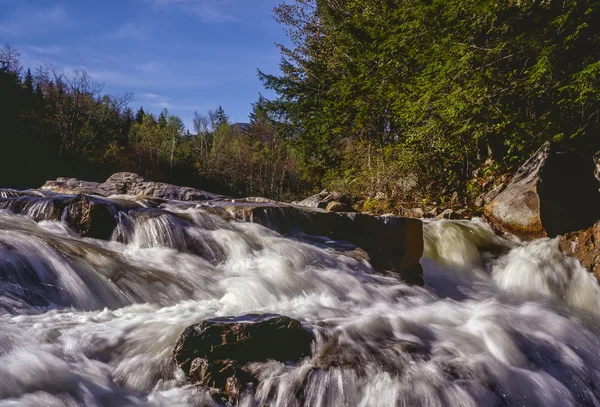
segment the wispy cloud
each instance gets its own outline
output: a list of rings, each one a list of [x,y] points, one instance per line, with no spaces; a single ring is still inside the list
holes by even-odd
[[[46,46],[38,46],[28,45],[27,48],[32,52],[36,54],[43,55],[57,55],[63,53],[64,49],[63,47],[54,45]]]
[[[0,22],[0,33],[16,36],[20,36],[27,34],[43,32],[54,26],[64,23],[68,17],[65,10],[61,5],[56,5],[52,7],[40,9],[27,8],[19,9],[4,17]]]
[[[172,107],[169,97],[152,93],[142,93],[137,97],[148,106],[152,108],[160,108],[158,109],[168,108]]]
[[[119,39],[144,39],[147,35],[147,30],[146,26],[139,23],[131,22],[125,24],[117,29],[112,35],[112,38]]]
[[[160,66],[157,64],[153,62],[146,62],[148,63],[144,63],[133,65],[133,69],[134,69],[141,72],[148,73],[155,73],[160,71]]]
[[[177,111],[187,111],[202,110],[207,108],[207,106],[203,104],[192,104],[178,103],[174,103],[170,97],[153,93],[146,93],[142,92],[142,93],[137,94],[136,100],[142,102],[143,105],[148,107],[152,109],[167,109]]]
[[[234,8],[231,0],[150,0],[154,5],[155,7],[162,8],[166,6],[178,7],[180,9],[192,13],[200,19],[201,21],[209,23],[219,23],[236,20],[231,11],[236,9]]]

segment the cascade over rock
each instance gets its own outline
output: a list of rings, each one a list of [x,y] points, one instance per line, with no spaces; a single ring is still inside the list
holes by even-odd
[[[87,195],[79,194],[69,204],[66,209],[65,220],[68,225],[82,236],[87,237],[92,237],[107,240],[111,237],[114,229],[116,228],[118,221],[116,216],[117,212],[129,209],[136,209],[140,207],[137,203],[131,201],[121,200],[109,200]]]
[[[592,158],[576,152],[562,151],[556,147],[546,143],[520,168],[509,185],[484,208],[484,216],[496,229],[527,240],[543,237],[553,237],[576,230],[588,228],[600,217],[600,194],[598,190],[600,186],[594,175],[595,164]]]
[[[132,223],[151,218],[169,228],[168,222],[186,222],[183,210],[198,209],[218,216],[227,221],[233,220],[257,223],[284,235],[304,238],[308,236],[325,236],[331,239],[348,242],[355,246],[343,249],[349,253],[367,254],[367,259],[376,270],[384,272],[393,272],[409,283],[423,285],[422,269],[419,262],[423,252],[423,226],[421,220],[390,216],[373,216],[356,212],[333,212],[318,208],[282,203],[263,198],[255,197],[240,199],[229,199],[194,189],[146,181],[134,173],[117,173],[102,184],[63,178],[48,182],[38,191],[19,194],[9,190],[0,190],[0,208],[31,217],[37,221],[63,219],[69,227],[82,236],[108,240],[112,238],[127,243],[131,235]],[[210,260],[215,258],[195,242],[182,235],[166,237],[169,246],[198,254]],[[93,192],[92,196],[77,191]],[[199,197],[203,197],[201,202],[192,202]],[[59,192],[78,195],[58,195]],[[168,208],[178,208],[175,212]]]
[[[222,201],[215,201],[215,205],[223,205],[235,219],[258,223],[285,235],[304,234],[329,237],[333,239],[351,242],[368,253],[372,265],[376,270],[396,272],[407,282],[415,284],[423,284],[422,270],[419,261],[423,252],[423,226],[421,220],[392,216],[375,216],[352,212],[329,212],[322,209],[282,203],[250,204]],[[207,201],[206,206],[214,203]]]

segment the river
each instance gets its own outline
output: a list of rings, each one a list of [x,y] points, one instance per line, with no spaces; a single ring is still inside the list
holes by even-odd
[[[315,353],[334,335],[358,361],[357,365],[318,370],[309,358],[292,367],[277,362],[257,363],[251,368],[260,381],[255,390],[242,395],[239,406],[585,406],[600,406],[600,290],[594,277],[574,260],[562,256],[556,240],[542,239],[526,244],[496,235],[482,220],[425,222],[424,287],[407,285],[394,276],[376,273],[367,262],[324,239],[284,237],[257,224],[228,221],[199,209],[173,207],[158,217],[123,218],[111,241],[79,237],[62,222],[35,222],[29,217],[0,210],[0,406],[195,406],[216,405],[207,390],[190,385],[172,360],[173,346],[185,327],[209,317],[274,312],[296,319],[316,334]]]

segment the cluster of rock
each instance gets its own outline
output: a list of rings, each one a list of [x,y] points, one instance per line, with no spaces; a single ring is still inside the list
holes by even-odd
[[[378,270],[395,272],[406,281],[415,284],[423,284],[422,270],[419,261],[423,251],[422,223],[417,220],[393,216],[373,216],[356,212],[346,204],[333,199],[347,200],[342,196],[334,194],[308,198],[312,206],[307,206],[282,203],[259,197],[233,199],[190,188],[148,181],[133,173],[116,173],[103,183],[99,183],[62,178],[48,182],[39,190],[24,191],[0,190],[0,208],[32,217],[35,221],[50,220],[63,220],[80,236],[108,240],[112,238],[124,212],[131,218],[142,216],[156,217],[167,213],[165,205],[191,206],[220,216],[224,219],[259,223],[285,235],[294,235],[298,234],[329,237],[336,240],[350,242],[366,254],[365,258]],[[319,203],[317,199],[323,199],[326,205]]]
[[[292,202],[292,204],[305,207],[316,208],[323,209],[330,212],[358,212],[351,205],[348,196],[342,193],[324,190],[319,193],[311,196],[301,201]]]
[[[197,189],[186,187],[182,187],[160,182],[147,181],[142,177],[134,173],[126,172],[122,172],[111,175],[104,183],[99,183],[79,180],[72,178],[59,178],[54,181],[47,181],[45,185],[40,188],[41,191],[50,191],[63,194],[82,194],[102,196],[107,197],[117,195],[126,195],[149,198],[156,198],[183,201],[202,201],[221,197],[221,196]]]
[[[596,273],[600,270],[600,255],[598,254],[597,239],[600,235],[600,197],[597,166],[594,158],[581,152],[565,151],[547,143],[540,148],[516,173],[509,184],[484,207],[484,218],[498,231],[516,236],[523,240],[529,240],[545,237],[555,238],[560,236],[560,246],[565,254],[576,257],[590,271]]]

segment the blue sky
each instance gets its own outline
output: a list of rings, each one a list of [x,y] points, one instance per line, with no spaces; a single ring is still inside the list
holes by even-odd
[[[172,113],[179,115],[190,129],[194,110],[204,112],[221,104],[232,121],[247,121],[251,103],[257,100],[260,91],[267,97],[273,96],[264,90],[256,75],[257,68],[270,73],[278,72],[279,53],[275,43],[286,42],[283,28],[272,19],[272,10],[281,0],[9,0],[0,0],[0,43],[8,42],[20,50],[24,67],[34,69],[43,64],[51,64],[65,69],[84,68],[98,81],[105,84],[104,93],[134,92],[135,97],[131,105],[136,110],[141,104],[147,110],[158,112],[165,107]]]

